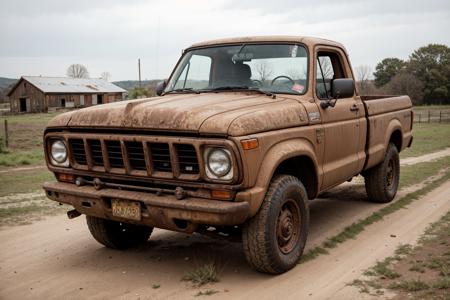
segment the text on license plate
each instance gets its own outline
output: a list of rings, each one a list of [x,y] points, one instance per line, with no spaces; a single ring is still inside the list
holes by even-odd
[[[129,219],[136,220],[141,220],[141,208],[139,203],[137,202],[123,200],[117,199],[112,199],[112,212],[113,216]]]

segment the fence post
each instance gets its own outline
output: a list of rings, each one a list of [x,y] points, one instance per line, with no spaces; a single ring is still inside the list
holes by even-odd
[[[442,116],[442,111],[440,110],[439,124],[440,122],[441,124]]]
[[[419,123],[421,123],[421,113],[418,114],[419,118]]]
[[[430,111],[429,109],[428,111],[428,123],[432,122],[431,121],[430,116],[431,116]]]
[[[6,119],[4,121],[4,130],[5,142],[5,146],[7,149],[9,145],[8,138],[8,123]]]

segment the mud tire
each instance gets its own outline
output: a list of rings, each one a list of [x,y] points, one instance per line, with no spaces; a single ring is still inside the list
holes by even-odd
[[[309,227],[309,218],[308,199],[306,191],[303,185],[296,177],[287,175],[278,175],[272,179],[269,189],[257,214],[245,223],[242,231],[243,247],[246,258],[251,267],[260,272],[272,274],[278,274],[286,272],[296,266],[303,252],[306,243]],[[293,231],[296,231],[295,236],[291,234],[292,240],[288,238]],[[289,227],[282,224],[289,224],[293,225]]]
[[[109,220],[91,216],[86,216],[87,224],[92,236],[101,244],[109,248],[118,249],[125,249],[145,243],[149,238],[153,230],[152,227],[141,226],[132,224]]]
[[[398,190],[400,174],[400,166],[398,150],[394,144],[390,143],[388,146],[383,162],[367,171],[365,175],[365,186],[368,197],[370,201],[380,203],[387,203],[393,200]]]

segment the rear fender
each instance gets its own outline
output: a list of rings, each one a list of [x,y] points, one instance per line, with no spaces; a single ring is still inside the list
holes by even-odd
[[[386,153],[387,149],[387,148],[391,138],[394,132],[398,130],[401,134],[403,139],[403,135],[402,126],[399,120],[397,119],[392,119],[389,124],[387,128],[385,133],[384,142],[385,147],[384,149]],[[399,151],[403,148],[403,141],[402,139]]]

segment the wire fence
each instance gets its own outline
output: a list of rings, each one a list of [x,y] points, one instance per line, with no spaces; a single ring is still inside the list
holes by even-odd
[[[450,123],[450,112],[449,108],[444,110],[414,110],[414,122],[419,123]]]

